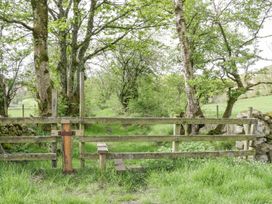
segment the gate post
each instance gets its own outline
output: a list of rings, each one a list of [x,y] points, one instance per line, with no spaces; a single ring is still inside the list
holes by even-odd
[[[79,108],[80,112],[79,111],[80,119],[81,119],[79,124],[80,134],[79,136],[84,136],[84,132],[85,128],[84,123],[82,122],[84,118],[85,112],[85,104],[84,87],[84,72],[80,72],[80,104]],[[80,157],[84,152],[85,146],[85,142],[80,141],[79,144]],[[85,166],[85,160],[84,158],[80,158],[80,164],[81,168],[84,168]]]
[[[246,135],[248,135],[252,134],[251,129],[252,131],[252,125],[250,122],[249,124],[245,126],[245,131]],[[244,144],[244,150],[249,150],[250,144],[251,142],[248,140],[246,140]],[[253,108],[251,107],[249,107],[248,116],[249,119],[253,117]],[[248,156],[246,156],[245,159],[248,159]]]
[[[63,139],[62,138],[63,144],[63,172],[66,173],[73,173],[74,171],[72,164],[72,136],[71,125],[69,120],[62,120],[61,122],[62,124],[62,128],[61,135]]]
[[[52,102],[51,100],[52,108],[52,117],[55,119],[57,116],[57,101],[58,99],[57,90],[54,90],[53,88],[52,93]],[[56,130],[57,130],[57,124],[51,124],[51,136],[55,136],[54,137],[58,136],[56,132],[53,131]],[[57,156],[57,139],[55,143],[54,141],[51,145],[51,149],[52,153],[56,154]],[[52,168],[56,168],[57,166],[57,160],[52,160]]]
[[[181,124],[174,124],[173,127],[173,135],[176,136],[180,136],[181,126]],[[172,152],[177,152],[179,148],[179,142],[177,141],[173,141],[172,144]],[[179,116],[175,116],[178,118],[179,118]]]

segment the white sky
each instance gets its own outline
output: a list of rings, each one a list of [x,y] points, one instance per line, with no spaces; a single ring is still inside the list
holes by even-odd
[[[261,60],[253,66],[256,68],[260,68],[265,67],[271,65],[272,65],[272,36],[268,38],[266,38],[260,39],[258,45],[261,50],[262,50],[261,55],[262,58],[271,59],[268,61]],[[271,19],[265,23],[263,28],[260,33],[260,36],[265,36],[272,35],[272,23],[272,19]]]

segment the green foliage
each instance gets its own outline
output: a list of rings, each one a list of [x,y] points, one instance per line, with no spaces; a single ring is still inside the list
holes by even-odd
[[[158,77],[154,78],[150,77],[144,79],[140,82],[139,91],[139,95],[137,99],[132,101],[129,105],[129,109],[131,113],[138,113],[144,116],[170,116],[175,114],[179,114],[182,111],[185,104],[185,97],[182,91],[184,86],[182,77],[178,75],[173,74],[168,76]]]
[[[208,103],[209,99],[213,97],[214,96],[218,95],[225,91],[226,87],[226,84],[225,84],[219,79],[215,77],[212,77],[206,74],[205,74],[195,77],[195,79],[191,81],[191,85],[196,87],[197,93],[196,95],[201,103]]]

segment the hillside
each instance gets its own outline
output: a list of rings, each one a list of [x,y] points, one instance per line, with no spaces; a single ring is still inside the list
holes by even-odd
[[[249,107],[253,107],[253,108],[265,113],[266,112],[271,112],[272,110],[272,95],[268,95],[270,96],[263,96],[255,97],[251,98],[241,99],[237,101],[234,107],[232,116],[235,117],[237,114],[238,113],[242,111],[248,110]],[[215,117],[216,115],[216,105],[219,105],[219,110],[220,116],[221,116],[226,106],[226,103],[217,103],[219,104],[214,103],[212,104],[208,104],[203,106],[203,110],[206,117]]]
[[[272,94],[272,85],[265,84],[261,84],[253,88],[245,94],[244,94],[239,98],[243,99],[261,96],[265,96],[270,95]],[[272,77],[272,66],[267,66],[269,67],[265,67],[257,71],[250,81],[250,83],[255,84],[253,83],[261,82],[259,81],[267,82],[271,81]],[[212,103],[222,103],[227,100],[226,94],[224,94],[213,97],[211,100]],[[242,78],[244,78],[244,75],[242,75]]]

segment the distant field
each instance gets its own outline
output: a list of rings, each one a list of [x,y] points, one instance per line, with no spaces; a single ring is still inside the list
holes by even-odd
[[[253,108],[263,112],[271,112],[272,110],[272,95],[268,96],[263,96],[245,99],[241,99],[237,101],[234,107],[233,113],[233,117],[237,117],[236,116],[239,112],[248,110],[249,107],[253,107]],[[219,105],[219,113],[221,117],[226,106],[226,103],[220,103],[218,104],[209,104],[205,105],[202,107],[205,115],[207,117],[215,117],[216,115],[216,105]]]
[[[232,116],[235,117],[239,112],[248,110],[249,107],[253,107],[253,108],[263,112],[272,112],[272,95],[268,96],[263,96],[245,99],[241,99],[235,104]],[[226,103],[219,103],[217,104],[207,104],[202,106],[203,111],[206,117],[216,117],[216,105],[219,105],[219,114],[221,117],[226,106]],[[25,115],[27,118],[30,114],[34,116],[37,114],[37,107],[36,102],[32,99],[27,99],[22,102],[25,106]],[[22,115],[22,107],[23,106],[19,105],[18,106],[9,108],[9,116],[12,117],[21,117]],[[107,112],[103,111],[97,113],[97,116],[107,116],[109,117],[115,114],[107,110]]]
[[[35,116],[36,116],[38,111],[37,106],[37,104],[35,100],[31,98],[27,99],[24,99],[20,105],[15,105],[10,107],[8,111],[9,118],[10,117],[22,117],[23,115],[22,106],[24,103],[24,115],[25,117],[29,117],[30,115]]]

